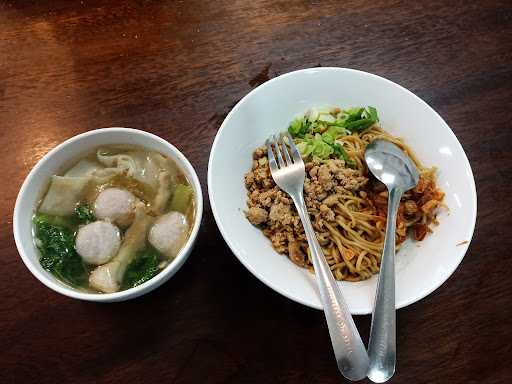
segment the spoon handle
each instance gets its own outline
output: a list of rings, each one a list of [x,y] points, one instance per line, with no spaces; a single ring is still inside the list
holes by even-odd
[[[320,295],[329,332],[339,371],[347,378],[353,381],[360,380],[366,377],[368,370],[368,355],[340,289],[334,278],[312,226],[301,191],[296,195],[291,195],[303,225],[310,249]]]
[[[395,302],[395,238],[396,218],[402,192],[399,188],[393,188],[389,192],[388,208],[386,230],[383,252],[381,260],[380,270],[372,318],[369,345],[368,350],[370,362],[368,377],[373,381],[379,383],[389,380],[394,375],[396,360],[396,325]]]

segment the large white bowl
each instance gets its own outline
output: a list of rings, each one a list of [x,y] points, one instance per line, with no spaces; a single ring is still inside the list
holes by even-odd
[[[31,171],[25,180],[18,195],[13,216],[13,228],[15,240],[20,256],[27,267],[43,284],[57,292],[73,298],[91,301],[106,302],[122,301],[140,296],[158,287],[176,273],[188,257],[194,245],[202,218],[203,203],[201,187],[197,176],[192,166],[183,154],[175,147],[158,136],[139,130],[128,128],[105,128],[91,131],[72,137],[59,145],[44,156]],[[175,161],[187,178],[194,190],[196,209],[193,226],[189,239],[173,261],[157,275],[148,281],[136,287],[114,293],[86,293],[78,291],[56,279],[53,275],[42,268],[39,262],[39,254],[34,244],[32,236],[32,216],[42,193],[47,185],[51,176],[69,167],[82,156],[89,153],[96,147],[111,144],[126,144],[137,145],[160,152]]]
[[[270,134],[284,131],[294,117],[315,106],[375,106],[378,110],[383,128],[393,134],[404,138],[424,164],[439,167],[438,183],[446,195],[445,201],[450,210],[439,215],[440,225],[422,242],[405,244],[397,256],[396,271],[396,307],[400,308],[419,300],[438,288],[452,273],[462,260],[473,234],[476,217],[476,189],[470,165],[462,147],[445,121],[426,103],[408,90],[384,78],[357,70],[338,68],[314,68],[289,73],[270,80],[252,91],[241,100],[226,117],[216,136],[209,159],[208,178],[209,197],[216,221],[225,240],[238,259],[257,277],[271,288],[291,299],[314,308],[322,308],[312,274],[296,266],[284,256],[278,254],[272,249],[270,241],[244,218],[243,211],[246,207],[246,190],[244,184],[244,174],[251,168],[251,154],[256,147],[262,145]],[[366,281],[339,283],[352,314],[366,314],[372,311],[377,276]]]

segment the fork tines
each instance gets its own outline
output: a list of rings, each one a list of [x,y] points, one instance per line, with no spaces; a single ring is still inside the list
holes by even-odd
[[[278,135],[272,135],[266,142],[268,153],[268,160],[271,171],[283,168],[302,161],[300,154],[294,143],[290,133],[286,132]],[[277,161],[275,160],[277,155]]]

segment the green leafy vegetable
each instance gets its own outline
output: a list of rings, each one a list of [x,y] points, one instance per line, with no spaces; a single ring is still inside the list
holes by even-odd
[[[335,140],[335,136],[332,135],[326,132],[321,135],[322,141],[332,146],[333,145]]]
[[[73,233],[76,228],[77,224],[75,218],[72,216],[65,216],[67,217],[62,216],[50,215],[39,213],[34,216],[33,220],[34,224],[41,222],[43,222],[59,227],[63,227],[69,230]]]
[[[303,141],[296,144],[297,148],[303,158],[306,158],[311,155],[312,151],[312,146],[309,141]]]
[[[358,107],[349,109],[339,113],[335,116],[319,111],[313,111],[307,116],[293,120],[288,129],[288,130],[293,137],[299,139],[297,145],[300,152],[303,157],[313,156],[322,159],[326,159],[333,155],[338,158],[344,160],[347,165],[351,167],[355,166],[355,162],[351,159],[340,144],[336,142],[336,138],[356,132],[360,132],[370,127],[379,121],[377,110],[370,106],[366,108]]]
[[[333,153],[333,149],[331,144],[324,141],[323,137],[319,134],[316,134],[312,142],[313,147],[312,151],[312,155],[317,157],[321,159],[327,159]]]
[[[88,204],[84,203],[77,205],[77,206],[74,211],[74,214],[80,223],[84,223],[91,222],[96,220],[95,216],[92,210]]]
[[[69,221],[64,218],[53,216],[38,214],[33,219],[35,234],[37,240],[36,243],[41,255],[40,259],[40,263],[43,268],[61,280],[73,286],[83,286],[87,281],[88,273],[80,257],[76,252],[74,246],[74,232],[71,228]]]
[[[294,137],[304,138],[306,133],[309,133],[311,127],[311,123],[306,117],[302,117],[294,120],[291,122],[288,128],[289,133]]]
[[[332,125],[328,127],[325,133],[333,137],[334,139],[340,136],[344,136],[350,134],[351,132],[349,131],[344,127],[340,125]]]
[[[368,117],[376,122],[380,121],[379,120],[378,115],[376,108],[369,106],[367,109]]]
[[[364,111],[364,108],[360,107],[355,107],[357,108],[351,108],[345,111],[344,115],[344,119],[345,123],[356,121],[361,119]]]
[[[302,156],[306,157],[310,155],[317,157],[321,159],[327,159],[334,151],[332,146],[334,142],[334,139],[328,135],[324,136],[317,133],[313,138],[307,138],[302,142],[297,145],[297,147]]]
[[[335,143],[333,146],[334,151],[334,155],[339,158],[344,160],[346,164],[350,167],[354,167],[356,165],[355,164],[354,160],[350,159],[348,155],[341,145],[339,143]]]
[[[359,119],[361,120],[357,120],[346,123],[345,127],[350,131],[355,132],[359,132],[371,126],[375,123],[373,120],[369,119]]]
[[[308,134],[322,133],[326,132],[335,138],[341,135],[349,134],[353,132],[359,132],[371,126],[379,121],[377,110],[370,106],[365,109],[361,107],[352,108],[342,112],[335,118],[331,115],[314,113],[309,118],[305,116],[294,120],[290,124],[288,128],[289,133],[295,138],[306,138]]]
[[[177,184],[175,188],[171,199],[170,208],[171,211],[176,211],[180,212],[184,214],[188,211],[193,195],[193,189],[191,186],[182,184]]]
[[[344,127],[348,130],[352,132],[360,132],[374,124],[379,121],[377,110],[371,106],[366,109],[362,108],[355,108],[351,109],[346,112],[346,118],[344,123]]]
[[[137,255],[135,259],[129,264],[123,278],[122,288],[125,289],[131,288],[141,284],[149,280],[159,272],[158,264],[159,264],[157,251],[151,248],[148,248]]]

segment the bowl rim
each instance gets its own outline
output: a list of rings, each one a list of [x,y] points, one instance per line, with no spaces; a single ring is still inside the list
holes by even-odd
[[[183,153],[172,144],[157,135],[139,129],[122,127],[105,127],[91,130],[71,137],[54,147],[43,156],[30,171],[24,180],[16,199],[13,215],[13,233],[18,252],[24,264],[39,281],[52,290],[69,297],[80,300],[100,302],[111,302],[128,300],[142,295],[158,287],[170,278],[174,273],[178,271],[188,257],[197,237],[202,219],[203,209],[203,200],[202,189],[196,171]],[[31,259],[26,253],[21,239],[20,202],[29,197],[27,188],[31,181],[46,164],[48,160],[65,147],[90,136],[114,132],[125,133],[136,136],[145,136],[167,147],[176,157],[177,165],[187,171],[190,176],[190,182],[196,191],[196,209],[193,226],[187,241],[178,254],[162,271],[149,280],[135,287],[113,293],[90,293],[78,291],[71,287],[55,282],[53,277],[48,277],[39,271],[34,265],[36,261]]]
[[[413,298],[396,303],[396,309],[402,308],[421,300],[433,292],[445,283],[458,267],[464,258],[466,253],[473,238],[477,215],[477,199],[476,186],[472,169],[467,155],[452,129],[440,115],[428,103],[408,89],[384,77],[365,71],[343,67],[311,67],[288,72],[273,78],[253,89],[249,92],[241,99],[237,103],[226,116],[217,132],[211,148],[208,164],[207,179],[208,195],[213,215],[222,236],[234,255],[253,275],[270,288],[289,299],[306,306],[320,310],[323,310],[322,305],[316,305],[303,299],[298,295],[285,291],[260,275],[253,267],[237,254],[237,249],[234,244],[229,238],[223,225],[215,202],[213,198],[213,194],[211,186],[212,180],[212,162],[223,130],[232,117],[238,110],[249,98],[254,97],[266,87],[275,82],[280,81],[286,78],[306,73],[327,72],[341,73],[343,72],[354,73],[382,81],[393,87],[397,87],[411,97],[424,106],[433,114],[434,118],[438,120],[448,128],[447,133],[451,135],[462,154],[470,177],[470,186],[469,191],[472,196],[471,213],[472,218],[468,241],[459,260],[447,274],[444,280],[436,283]],[[371,314],[371,311],[350,311],[354,315],[362,315]]]

